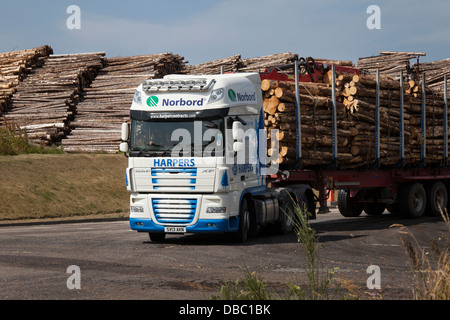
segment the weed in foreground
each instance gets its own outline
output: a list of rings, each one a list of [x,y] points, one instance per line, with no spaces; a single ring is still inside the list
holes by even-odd
[[[413,276],[413,298],[417,300],[450,300],[450,240],[448,235],[443,234],[436,240],[434,239],[430,241],[430,250],[420,245],[418,241],[410,231],[401,225],[395,225],[406,229],[405,235],[401,239],[402,243],[404,247]],[[450,219],[447,211],[443,212],[441,209],[441,214],[447,226],[447,228],[450,232]]]
[[[305,300],[320,300],[335,299],[342,296],[339,283],[333,283],[332,279],[337,269],[329,270],[323,267],[319,257],[319,249],[321,245],[315,230],[310,227],[308,218],[310,214],[292,199],[294,212],[292,220],[294,231],[303,253],[305,260],[303,267],[307,277],[306,285],[291,283],[288,284],[289,289],[288,293],[290,298]]]
[[[228,283],[223,285],[220,290],[220,295],[215,298],[222,300],[273,300],[276,298],[275,295],[268,290],[266,281],[261,275],[256,272],[250,272],[246,267],[245,272],[245,276],[243,280],[238,280],[233,284]]]
[[[256,272],[251,272],[246,268],[244,279],[238,280],[234,283],[230,284],[226,284],[221,287],[220,294],[214,299],[227,300],[272,300],[276,299],[303,300],[321,300],[341,298],[349,298],[342,296],[339,284],[332,284],[332,279],[336,269],[331,271],[324,268],[321,265],[318,253],[320,245],[315,230],[310,227],[308,220],[309,213],[292,200],[293,206],[292,218],[289,213],[285,213],[287,217],[291,217],[295,232],[305,258],[305,262],[303,268],[307,276],[306,284],[292,281],[286,284],[286,292],[281,296],[269,291],[266,280]]]

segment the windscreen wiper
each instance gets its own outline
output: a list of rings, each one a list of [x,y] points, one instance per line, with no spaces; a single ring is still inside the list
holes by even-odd
[[[171,146],[167,148],[166,148],[161,155],[161,157],[164,157],[165,156],[167,152],[172,150],[172,146]]]

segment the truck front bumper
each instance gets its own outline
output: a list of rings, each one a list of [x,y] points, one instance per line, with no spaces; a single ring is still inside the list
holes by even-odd
[[[239,222],[239,217],[231,217],[227,219],[199,219],[194,225],[186,226],[186,233],[213,233],[230,232],[234,232],[238,230]],[[129,221],[131,229],[140,232],[165,232],[165,226],[157,224],[151,219],[135,218],[130,218]],[[173,227],[175,225],[166,225],[169,227]]]

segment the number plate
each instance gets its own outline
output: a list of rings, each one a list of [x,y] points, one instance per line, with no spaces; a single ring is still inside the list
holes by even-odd
[[[178,227],[174,226],[176,227],[165,227],[164,230],[166,233],[186,233],[186,227]]]

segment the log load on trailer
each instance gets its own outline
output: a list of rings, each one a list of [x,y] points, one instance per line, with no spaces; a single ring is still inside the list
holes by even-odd
[[[269,69],[261,73],[244,73],[209,75],[170,75],[163,78],[145,81],[137,88],[130,112],[131,124],[123,124],[121,150],[130,158],[126,173],[127,188],[130,192],[130,225],[133,230],[148,233],[153,241],[162,241],[168,233],[222,232],[232,235],[235,240],[243,242],[261,226],[272,227],[283,233],[292,231],[293,200],[311,213],[310,218],[315,218],[317,201],[321,211],[327,212],[326,202],[328,190],[339,189],[338,202],[340,212],[345,216],[358,216],[364,210],[367,214],[376,215],[385,211],[400,212],[411,217],[421,217],[426,211],[434,215],[447,206],[448,156],[447,97],[428,90],[423,84],[409,81],[400,73],[400,80],[361,73],[358,69],[315,62],[310,58],[297,61],[292,65]],[[293,76],[282,70],[294,68]]]
[[[386,76],[355,73],[351,70],[335,71],[328,78],[333,78],[331,86],[300,82],[296,101],[294,84],[281,81],[262,80],[262,88],[266,96],[266,127],[278,129],[277,137],[280,151],[279,162],[288,177],[279,174],[274,180],[281,185],[303,182],[319,191],[320,210],[326,211],[327,190],[338,189],[338,206],[341,213],[348,217],[359,216],[363,210],[370,215],[379,215],[385,211],[396,212],[415,218],[427,213],[437,215],[448,206],[448,180],[450,176],[448,165],[448,123],[447,80],[444,75],[444,92],[431,90],[425,86],[426,73],[422,74],[419,82],[400,72],[398,80]],[[295,110],[295,114],[282,113],[284,109]],[[291,170],[296,167],[301,170]]]

